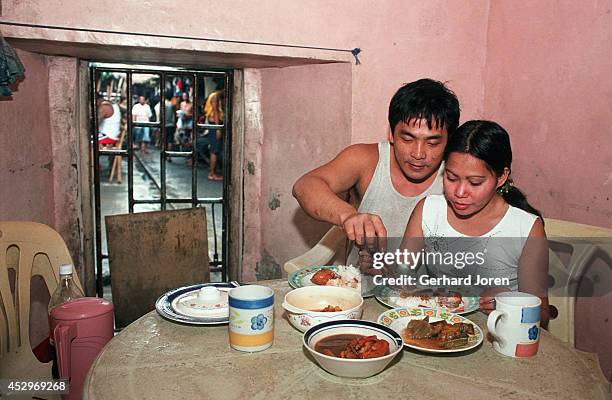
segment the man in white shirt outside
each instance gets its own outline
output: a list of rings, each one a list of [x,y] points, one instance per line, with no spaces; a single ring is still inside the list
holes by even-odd
[[[132,118],[133,122],[149,122],[153,114],[149,105],[147,104],[144,96],[139,96],[138,101],[132,108]],[[149,127],[134,127],[133,131],[134,135],[134,142],[138,144],[142,155],[148,153],[148,145],[150,141]]]

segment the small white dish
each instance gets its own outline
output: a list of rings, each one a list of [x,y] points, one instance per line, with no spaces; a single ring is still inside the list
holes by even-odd
[[[202,318],[203,317],[211,318],[227,316],[229,312],[228,299],[228,292],[213,286],[205,286],[196,290],[185,293],[175,298],[171,303],[172,308],[178,313],[186,316]]]
[[[291,291],[286,294],[282,305],[286,312],[287,318],[291,324],[300,331],[303,332],[312,327],[323,322],[335,320],[352,319],[357,319],[361,318],[363,311],[363,299],[358,291],[346,288],[334,286],[306,286]],[[328,306],[339,306],[343,311],[327,312],[319,311]]]

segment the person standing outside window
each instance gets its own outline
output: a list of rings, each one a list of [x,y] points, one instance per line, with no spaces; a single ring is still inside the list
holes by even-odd
[[[134,104],[132,111],[132,122],[149,122],[153,114],[149,105],[147,104],[144,96],[138,96],[138,103]],[[148,143],[150,142],[149,127],[134,127],[133,131],[134,133],[134,141],[139,144],[140,150],[142,155],[148,153]]]
[[[225,89],[218,89],[209,94],[204,107],[204,112],[208,124],[219,125],[224,124],[224,114],[223,105],[225,97]],[[208,179],[211,180],[223,180],[222,176],[217,174],[216,171],[217,166],[223,147],[223,138],[224,134],[223,129],[217,129],[209,131],[210,149],[210,161]]]
[[[164,105],[165,121],[166,145],[166,151],[173,151],[174,147],[176,126],[176,115],[174,110],[174,106],[172,102],[173,95],[169,90],[165,94]],[[156,111],[157,121],[161,120],[160,119],[160,101],[155,107]],[[167,156],[166,155],[166,159],[171,162],[172,161],[171,157]]]

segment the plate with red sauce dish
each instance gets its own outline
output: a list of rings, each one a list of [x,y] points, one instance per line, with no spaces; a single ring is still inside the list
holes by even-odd
[[[309,286],[335,286],[353,289],[360,292],[363,297],[374,296],[373,290],[367,293],[362,293],[362,276],[359,270],[352,266],[336,265],[330,266],[314,266],[308,267],[295,271],[288,276],[288,282],[293,288],[297,288]]]

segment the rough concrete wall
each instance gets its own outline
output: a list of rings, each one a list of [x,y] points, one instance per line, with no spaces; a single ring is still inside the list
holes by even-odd
[[[292,185],[305,171],[331,159],[350,142],[351,66],[347,64],[325,64],[319,65],[273,69],[263,69],[262,74],[262,113],[265,133],[262,145],[262,171],[260,207],[261,215],[261,244],[256,273],[258,278],[280,277],[282,265],[289,259],[298,255],[314,244],[329,228],[328,224],[316,223],[301,210],[291,193]]]
[[[81,210],[77,167],[79,156],[79,150],[77,136],[75,108],[76,106],[77,60],[73,58],[57,57],[49,57],[49,110],[51,145],[53,169],[55,228],[65,240],[81,276],[83,276],[80,236],[81,222]]]
[[[55,219],[52,140],[50,135],[49,100],[48,92],[49,80],[49,63],[47,57],[18,50],[18,54],[26,69],[26,79],[19,84],[18,91],[14,92],[12,100],[0,102],[0,219],[9,220],[26,220],[44,223],[54,227]]]
[[[244,159],[244,185],[243,189],[244,207],[244,220],[242,280],[248,282],[256,279],[256,264],[260,258],[261,236],[262,229],[260,203],[261,194],[262,156],[261,148],[264,139],[263,122],[261,99],[262,83],[260,71],[255,69],[245,69],[243,77],[244,85]]]

